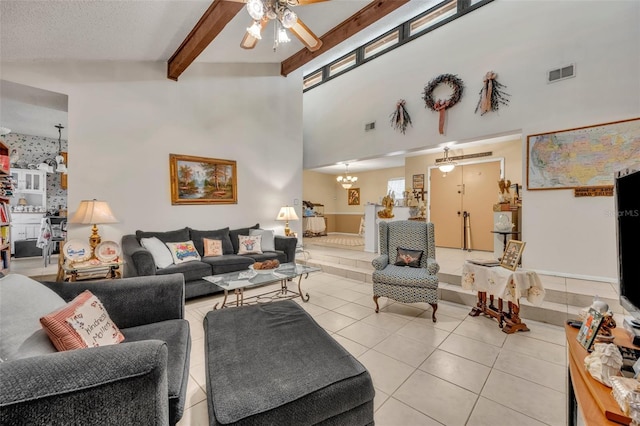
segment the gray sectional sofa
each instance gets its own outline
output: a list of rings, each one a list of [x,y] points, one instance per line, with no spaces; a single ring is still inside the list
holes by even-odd
[[[180,274],[101,281],[42,283],[12,273],[0,281],[0,425],[7,425],[166,425],[175,425],[182,416],[185,405],[191,344],[189,324],[184,318],[184,279]],[[39,318],[66,304],[85,290],[89,290],[101,301],[110,317],[126,338],[121,344],[58,352],[40,327]]]
[[[202,277],[246,269],[255,262],[273,259],[277,259],[281,263],[294,262],[297,238],[276,235],[274,239],[275,251],[266,251],[261,254],[238,254],[239,246],[238,235],[249,235],[251,229],[259,229],[259,223],[251,227],[234,229],[225,228],[214,230],[198,230],[187,227],[173,231],[159,232],[136,231],[135,235],[131,234],[123,236],[122,241],[123,256],[125,262],[124,271],[125,277],[157,275],[165,275],[175,273],[180,273],[184,275],[185,283],[185,295],[187,299],[220,292],[221,288],[202,279]],[[150,252],[141,245],[140,239],[155,237],[165,243],[191,241],[202,257],[200,261],[194,261],[178,264],[174,264],[164,268],[158,268]],[[214,257],[204,257],[204,251],[203,238],[222,240],[223,255]]]

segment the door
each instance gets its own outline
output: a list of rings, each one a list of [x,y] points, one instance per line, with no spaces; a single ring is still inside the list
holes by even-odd
[[[436,247],[463,248],[476,250],[493,251],[493,234],[489,231],[493,230],[493,205],[497,200],[497,182],[500,178],[500,161],[471,164],[458,166],[450,173],[444,174],[437,169],[430,169],[430,220],[436,228],[435,238]]]
[[[493,239],[495,235],[490,232],[494,229],[493,220],[493,206],[497,201],[498,188],[497,183],[500,178],[500,162],[488,162],[463,166],[463,178],[464,186],[463,209],[468,215],[467,241],[469,248],[476,250],[493,251],[494,247]]]
[[[462,167],[456,167],[452,172],[444,174],[437,169],[432,169],[430,176],[430,221],[434,224],[435,232],[435,243],[437,247],[462,248],[463,244],[462,237]]]

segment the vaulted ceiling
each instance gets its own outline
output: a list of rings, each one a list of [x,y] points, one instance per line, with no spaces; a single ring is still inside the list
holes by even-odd
[[[198,62],[236,62],[285,63],[287,72],[302,67],[305,73],[313,70],[379,35],[438,3],[436,0],[334,0],[293,7],[296,14],[319,37],[327,37],[321,50],[311,55],[294,36],[289,44],[281,44],[274,52],[273,45],[273,21],[263,30],[263,38],[253,50],[242,49],[239,45],[251,19],[241,2],[227,0],[179,0],[103,1],[87,0],[49,1],[1,0],[0,5],[0,35],[1,39],[0,60],[8,61],[168,61],[188,37],[191,31],[210,8],[214,9],[208,19],[209,25],[216,26],[214,37],[210,34],[198,43],[202,51],[194,60]]]

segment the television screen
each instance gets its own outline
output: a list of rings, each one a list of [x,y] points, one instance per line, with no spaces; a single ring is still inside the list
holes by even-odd
[[[620,289],[620,303],[631,315],[640,320],[640,258],[638,254],[640,250],[640,164],[639,166],[621,171],[616,174],[615,185],[615,194],[616,208],[615,212],[617,216],[618,270]]]

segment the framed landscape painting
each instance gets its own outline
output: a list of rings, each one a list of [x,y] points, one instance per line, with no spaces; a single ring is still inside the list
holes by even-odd
[[[236,161],[183,155],[170,154],[171,201],[173,205],[192,204],[237,204],[237,180]]]

